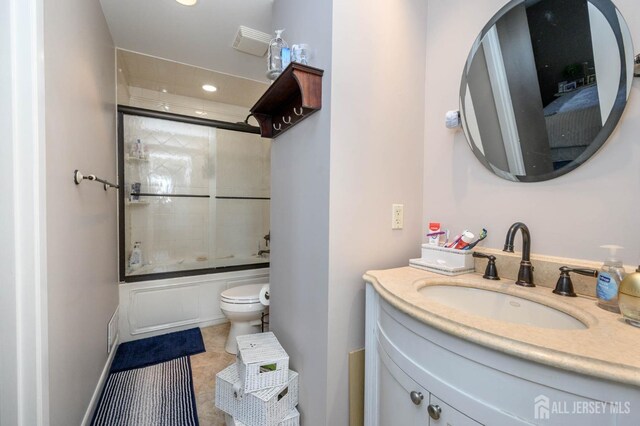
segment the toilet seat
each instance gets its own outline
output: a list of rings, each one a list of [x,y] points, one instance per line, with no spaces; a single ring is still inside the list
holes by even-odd
[[[259,296],[260,291],[265,284],[254,284],[250,285],[243,285],[225,290],[221,294],[220,301],[229,304],[253,304],[260,303]]]

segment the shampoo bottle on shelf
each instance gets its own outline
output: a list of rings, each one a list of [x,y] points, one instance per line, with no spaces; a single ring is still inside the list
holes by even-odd
[[[129,259],[129,266],[131,270],[135,270],[139,269],[142,265],[143,261],[141,245],[141,242],[134,242],[134,246]]]
[[[625,275],[624,267],[621,261],[617,259],[617,251],[623,247],[612,245],[605,245],[600,247],[609,250],[609,257],[604,263],[598,275],[596,289],[596,293],[598,300],[598,306],[604,309],[612,312],[619,313],[620,311],[618,303],[618,295],[620,284]]]
[[[137,142],[132,143],[130,147],[129,156],[132,158],[139,158],[139,150],[140,146],[139,144],[139,140],[135,141]]]

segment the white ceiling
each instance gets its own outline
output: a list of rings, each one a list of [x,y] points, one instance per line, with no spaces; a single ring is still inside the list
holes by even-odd
[[[181,5],[174,0],[100,0],[113,39],[117,47],[234,75],[266,82],[266,57],[256,57],[233,49],[232,44],[240,24],[270,34],[274,31],[271,26],[273,0],[199,0],[196,5],[190,7]]]
[[[117,54],[117,60],[119,71],[119,77],[123,77],[126,84],[133,87],[138,87],[156,92],[165,91],[170,94],[246,107],[251,107],[260,97],[269,86],[265,83],[238,77],[180,63],[118,49]],[[218,90],[212,93],[206,92],[201,88],[205,84],[213,84]]]

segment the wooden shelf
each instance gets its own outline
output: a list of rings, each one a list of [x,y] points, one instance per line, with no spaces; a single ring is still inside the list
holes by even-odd
[[[322,78],[324,71],[319,69],[293,62],[288,66],[250,110],[259,123],[262,137],[269,138],[275,138],[321,108],[322,104]]]

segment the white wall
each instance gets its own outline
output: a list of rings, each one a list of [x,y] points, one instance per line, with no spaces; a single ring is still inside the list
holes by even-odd
[[[331,2],[307,0],[279,0],[274,3],[274,28],[287,28],[284,37],[289,43],[306,42],[315,50],[312,65],[325,70],[323,82],[323,109],[273,141],[271,161],[271,256],[270,260],[271,286],[271,309],[270,326],[290,356],[291,368],[300,373],[300,409],[303,423],[310,426],[327,424],[327,335],[329,308],[328,304],[329,230],[329,172],[331,93],[331,19]]]
[[[406,266],[410,258],[419,257],[421,239],[422,213],[423,135],[426,21],[426,3],[420,0],[364,1],[333,2],[333,38],[331,128],[330,241],[328,376],[327,425],[344,425],[348,424],[348,351],[364,347],[364,286],[362,275],[366,270]],[[404,230],[391,230],[392,203],[404,204]]]
[[[98,0],[46,0],[44,8],[46,127],[48,291],[50,377],[50,421],[52,425],[75,425],[80,424],[107,358],[107,324],[118,303],[116,217],[116,190],[105,192],[101,185],[87,181],[76,187],[72,180],[73,169],[80,169],[84,174],[93,173],[112,182],[116,177],[115,91],[115,50]]]
[[[508,182],[493,175],[477,161],[469,148],[461,131],[452,131],[444,128],[444,115],[447,110],[457,109],[461,73],[471,45],[484,25],[506,1],[502,0],[484,0],[471,2],[462,0],[441,1],[429,0],[428,5],[426,63],[427,61],[425,124],[424,229],[428,221],[440,221],[454,232],[467,228],[478,231],[484,226],[490,232],[484,246],[502,248],[507,229],[514,221],[524,221],[532,232],[532,252],[564,257],[603,260],[606,254],[597,246],[610,243],[619,244],[627,248],[621,256],[627,265],[640,262],[640,222],[637,217],[640,206],[640,146],[637,141],[640,130],[640,79],[635,79],[627,108],[618,127],[605,145],[586,163],[571,173],[550,181],[529,184]],[[640,46],[640,27],[632,24],[640,21],[640,6],[633,0],[616,0],[616,4],[630,26],[636,49]]]

